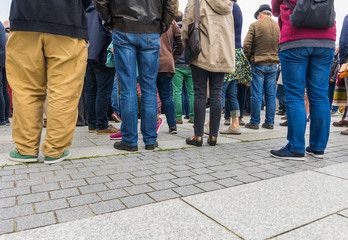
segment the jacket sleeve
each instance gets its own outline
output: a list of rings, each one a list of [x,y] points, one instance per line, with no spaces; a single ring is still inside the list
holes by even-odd
[[[179,27],[175,21],[173,21],[174,40],[174,42],[175,42],[173,54],[174,60],[175,61],[180,58],[184,50],[183,45],[181,39],[181,31]]]
[[[99,14],[101,19],[106,22],[109,23],[111,22],[111,9],[110,0],[94,0],[95,7]]]
[[[272,0],[272,12],[275,17],[278,17],[280,14],[280,6],[283,1],[284,0]]]
[[[252,48],[254,36],[255,34],[255,29],[254,24],[251,24],[249,28],[249,30],[245,38],[243,45],[243,50],[245,55],[251,64],[251,62]]]
[[[182,22],[182,28],[181,35],[182,43],[185,50],[186,39],[187,40],[189,36],[188,35],[188,25],[193,21],[194,15],[194,0],[189,0],[185,9],[185,11]]]
[[[341,64],[345,63],[346,57],[347,59],[348,51],[348,15],[345,16],[341,32],[339,43],[339,63]]]
[[[163,6],[162,17],[161,21],[164,28],[165,25],[166,29],[167,30],[168,30],[170,26],[173,19],[177,16],[178,10],[178,0],[164,0]]]
[[[82,2],[84,9],[87,9],[90,4],[91,4],[92,0],[82,0]]]

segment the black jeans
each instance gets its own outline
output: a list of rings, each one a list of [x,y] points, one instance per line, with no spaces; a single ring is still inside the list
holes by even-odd
[[[207,82],[209,78],[210,102],[210,135],[217,136],[218,134],[221,116],[222,90],[223,81],[225,73],[219,72],[210,72],[198,67],[194,65],[191,65],[192,75],[193,79],[194,93],[194,135],[199,136],[203,136],[203,132],[205,119],[205,112],[207,92]]]
[[[9,120],[10,104],[10,99],[7,87],[7,83],[6,74],[4,69],[0,68],[0,125],[5,125],[7,120]]]

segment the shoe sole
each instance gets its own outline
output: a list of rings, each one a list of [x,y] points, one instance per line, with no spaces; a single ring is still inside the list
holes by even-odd
[[[69,155],[66,156],[58,159],[57,160],[47,161],[44,160],[44,164],[48,164],[47,165],[58,163],[64,161],[66,159],[68,159],[72,156],[70,152]]]
[[[110,136],[110,140],[122,140],[122,137],[116,138],[111,138]]]
[[[173,131],[168,134],[174,135],[172,134],[177,134],[177,131]]]
[[[119,133],[117,132],[104,132],[106,133],[102,132],[104,133],[98,133],[97,131],[97,135],[103,135],[110,134],[108,135],[113,134]]]
[[[87,132],[92,133],[96,133],[96,130],[90,130]]]
[[[271,156],[279,159],[288,160],[303,161],[305,161],[305,157],[283,157],[275,155],[271,153]]]
[[[163,118],[162,121],[157,130],[156,131],[157,135],[158,134],[164,124]]]
[[[8,155],[8,159],[15,162],[26,163],[33,163],[38,161],[37,157],[36,159],[25,159],[13,158],[9,156]]]
[[[324,157],[324,155],[320,155],[312,153],[313,152],[308,152],[306,151],[307,154],[315,158],[319,159],[323,159]]]
[[[111,116],[112,118],[116,123],[120,123],[122,120],[117,119],[114,115]]]

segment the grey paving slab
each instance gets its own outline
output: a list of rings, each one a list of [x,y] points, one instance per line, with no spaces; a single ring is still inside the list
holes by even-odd
[[[246,239],[264,239],[284,232],[290,230],[348,207],[348,181],[318,173],[311,172],[307,172],[297,173],[281,177],[238,186],[230,188],[184,198],[184,200],[236,233]]]
[[[69,206],[66,200],[64,199],[55,199],[57,200],[53,200],[42,202],[36,203],[35,206],[36,213],[39,213],[51,211],[61,209],[68,208]]]
[[[121,200],[128,208],[140,206],[148,204],[155,202],[145,194],[140,194],[142,195],[131,196],[123,198],[121,198]]]
[[[165,239],[186,240],[209,240],[217,238],[227,240],[239,239],[234,235],[208,218],[179,200],[173,200],[145,206],[137,208],[80,220],[26,231],[9,235],[4,235],[0,236],[0,240],[15,240],[19,239],[34,240],[42,239],[49,240],[54,240],[58,236],[62,239],[112,239],[135,240],[161,240]],[[130,225],[130,218],[132,221]]]
[[[10,219],[8,220],[0,220],[0,235],[3,234],[10,233],[14,231],[14,219]]]
[[[127,208],[118,200],[109,200],[111,201],[106,201],[98,203],[90,204],[89,206],[94,213],[97,214],[104,214],[106,213],[118,211]]]
[[[97,193],[101,199],[105,201],[106,200],[116,199],[122,197],[128,196],[128,193],[122,189],[115,189],[106,191],[99,192]]]
[[[278,237],[271,239],[278,240],[297,240],[301,239],[312,240],[348,240],[348,218],[342,217],[337,215],[333,215],[320,220],[292,231],[284,234]]]
[[[36,215],[21,217],[17,219],[17,230],[20,231],[24,230],[29,229],[50,225],[56,223],[56,221],[53,213],[51,212],[47,212],[49,213],[36,214]]]
[[[348,180],[348,163],[343,163],[339,164],[336,164],[332,166],[316,169],[314,171],[323,173],[334,176],[346,179]],[[348,156],[347,157],[348,159]]]
[[[14,197],[10,197],[8,198],[4,198],[0,200],[0,208],[4,208],[14,206],[16,203],[16,198]]]
[[[157,201],[162,201],[180,197],[180,195],[179,195],[173,191],[169,189],[166,190],[158,191],[147,194]]]
[[[72,221],[85,218],[92,217],[93,215],[89,208],[86,206],[77,206],[79,207],[74,207],[66,209],[58,210],[56,212],[57,218],[59,222],[59,223]]]
[[[53,191],[49,193],[52,199],[64,198],[73,196],[80,195],[80,194],[77,188],[68,188],[70,189],[65,189],[61,190]]]

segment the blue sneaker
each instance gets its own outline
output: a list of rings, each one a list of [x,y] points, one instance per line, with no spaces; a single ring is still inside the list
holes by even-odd
[[[294,153],[285,148],[282,148],[278,150],[271,150],[270,152],[272,157],[288,160],[292,160],[303,161],[305,160],[305,154],[303,153]]]
[[[316,158],[323,159],[324,157],[324,151],[317,151],[313,150],[309,145],[306,149],[306,153]]]

